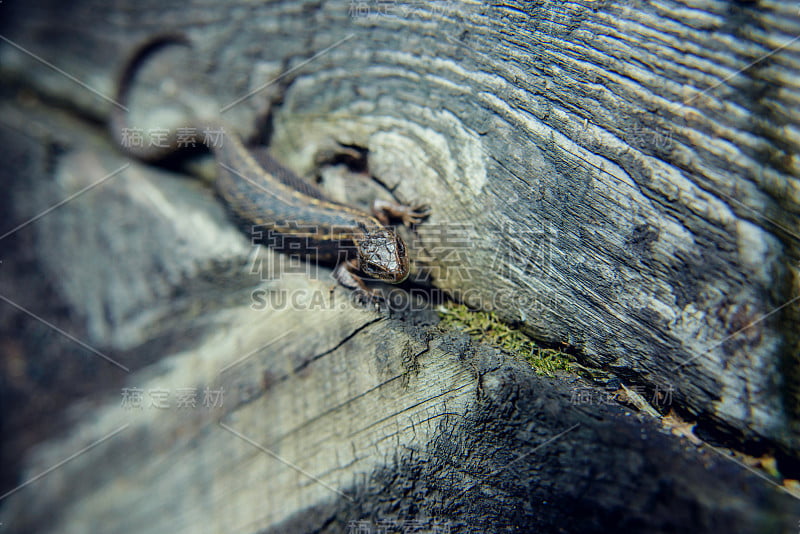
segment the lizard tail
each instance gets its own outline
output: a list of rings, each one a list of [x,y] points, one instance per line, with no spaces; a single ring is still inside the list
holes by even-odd
[[[177,149],[177,141],[174,134],[170,133],[169,138],[157,146],[147,142],[132,142],[131,135],[132,130],[128,123],[128,106],[131,87],[139,69],[152,53],[163,47],[171,45],[178,45],[191,46],[188,36],[178,33],[171,33],[156,36],[144,42],[131,54],[117,80],[115,97],[116,103],[112,108],[109,123],[110,132],[117,145],[129,155],[146,162],[155,162],[164,159]]]

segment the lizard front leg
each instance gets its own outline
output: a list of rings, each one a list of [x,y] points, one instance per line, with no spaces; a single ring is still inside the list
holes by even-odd
[[[393,201],[379,200],[374,200],[372,208],[373,215],[384,225],[388,225],[391,218],[400,219],[405,226],[409,227],[419,223],[429,215],[431,210],[427,205],[421,204],[410,206]]]
[[[338,283],[347,288],[353,290],[359,302],[365,305],[371,303],[378,305],[385,300],[383,296],[375,290],[368,288],[361,278],[355,273],[358,269],[356,259],[349,259],[338,264],[333,271],[332,276]]]

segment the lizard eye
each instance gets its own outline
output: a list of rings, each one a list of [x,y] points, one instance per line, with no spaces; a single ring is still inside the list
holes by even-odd
[[[402,238],[397,234],[395,243],[396,249],[396,253],[398,258],[406,258],[406,246]]]

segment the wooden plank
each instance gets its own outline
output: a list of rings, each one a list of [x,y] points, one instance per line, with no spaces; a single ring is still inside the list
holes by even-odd
[[[376,12],[377,3],[341,2],[302,5],[277,1],[266,5],[159,2],[113,7],[84,1],[55,20],[47,9],[19,7],[8,37],[62,63],[72,75],[103,94],[111,93],[114,73],[135,41],[168,28],[182,28],[195,39],[197,51],[177,99],[189,93],[210,94],[226,120],[246,135],[254,133],[255,118],[271,110],[273,153],[306,175],[315,166],[315,155],[337,141],[369,149],[369,170],[401,200],[427,199],[437,207],[418,238],[437,286],[477,307],[496,310],[509,320],[522,321],[538,337],[572,344],[585,352],[590,363],[618,368],[651,386],[672,384],[686,408],[749,437],[763,436],[797,449],[797,398],[797,340],[790,325],[798,318],[797,255],[799,196],[797,153],[798,44],[790,40],[800,31],[800,19],[791,1],[755,6],[720,3],[558,2],[497,6],[474,3],[419,3]],[[111,104],[6,42],[2,48],[4,67],[53,97],[63,98],[91,115],[103,117]]]
[[[3,171],[4,183],[14,184],[13,223],[25,220],[121,169],[118,175],[37,221],[13,259],[33,258],[60,299],[45,315],[133,373],[127,373],[95,354],[77,378],[111,366],[109,383],[86,388],[105,399],[73,408],[75,425],[26,456],[27,475],[35,475],[127,424],[121,432],[7,499],[1,521],[29,531],[83,531],[102,522],[109,532],[186,528],[203,531],[340,530],[351,520],[441,519],[462,530],[530,525],[548,529],[601,529],[623,516],[636,528],[700,530],[786,528],[798,512],[790,498],[707,449],[699,458],[648,423],[633,422],[617,409],[572,405],[568,386],[531,377],[521,366],[455,335],[443,337],[423,310],[391,320],[354,308],[322,271],[261,278],[280,257],[250,246],[206,188],[165,171],[127,162],[109,148],[105,132],[85,122],[107,118],[115,74],[137,41],[167,29],[182,28],[197,42],[196,54],[169,50],[147,62],[137,83],[133,114],[161,127],[180,125],[187,108],[222,109],[226,125],[252,138],[267,121],[272,154],[308,178],[317,173],[320,158],[341,143],[367,149],[370,176],[327,169],[322,185],[340,199],[365,201],[381,195],[433,203],[435,211],[410,239],[435,287],[519,323],[541,338],[581,348],[586,363],[612,370],[641,385],[673,388],[677,407],[748,442],[766,443],[794,456],[798,450],[797,271],[798,197],[797,118],[800,15],[789,1],[757,6],[720,3],[552,2],[497,6],[474,3],[419,3],[365,16],[360,2],[268,3],[139,2],[135,6],[82,0],[67,7],[56,2],[9,6],[0,28],[0,67],[10,86],[4,90],[5,147],[24,145]],[[121,387],[157,390],[221,388],[230,393],[222,410],[128,409],[121,405]],[[21,276],[0,286],[13,302],[44,293]],[[536,447],[576,425],[567,442],[540,459]],[[48,338],[40,369],[67,356]],[[4,333],[29,315],[5,310]],[[528,460],[512,472],[493,472],[523,455]],[[224,374],[219,370],[273,342]],[[633,483],[596,476],[606,469]],[[584,519],[563,516],[585,506]],[[51,508],[59,514],[55,523],[42,519]],[[37,347],[30,331],[20,346]]]

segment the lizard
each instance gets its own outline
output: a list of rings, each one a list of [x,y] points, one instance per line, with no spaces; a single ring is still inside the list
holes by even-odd
[[[430,209],[424,205],[409,206],[394,202],[377,200],[373,203],[372,213],[332,200],[313,184],[302,179],[279,163],[263,149],[257,150],[247,146],[237,134],[228,132],[218,123],[202,123],[204,127],[222,133],[223,137],[216,142],[206,144],[216,158],[217,168],[215,187],[217,192],[238,219],[265,229],[278,239],[270,240],[309,260],[313,259],[334,265],[332,276],[341,285],[355,292],[358,299],[364,303],[382,301],[380,293],[366,286],[360,275],[395,284],[400,283],[409,277],[410,267],[407,245],[390,223],[391,218],[398,218],[407,226],[417,224],[430,214]],[[181,34],[167,34],[151,38],[138,47],[131,55],[117,80],[116,101],[119,105],[113,108],[110,120],[111,133],[117,145],[130,156],[154,164],[180,149],[176,134],[172,131],[164,144],[135,147],[124,139],[124,132],[129,131],[127,109],[130,93],[138,68],[151,53],[162,47],[173,44],[191,46],[189,39]]]

